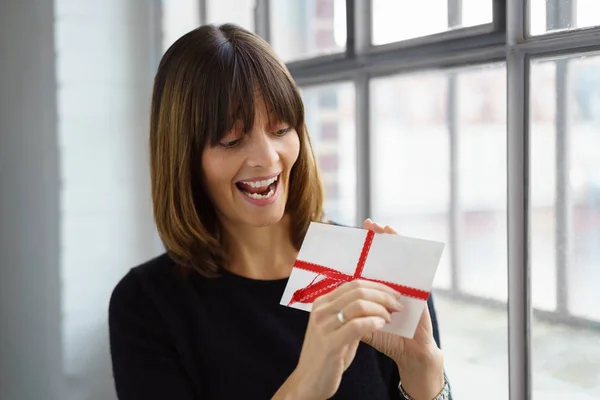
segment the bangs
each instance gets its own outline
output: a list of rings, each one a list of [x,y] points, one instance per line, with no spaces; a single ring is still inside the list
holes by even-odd
[[[244,134],[250,132],[254,125],[255,113],[258,101],[263,102],[268,114],[269,123],[285,122],[296,129],[304,123],[304,111],[300,93],[285,67],[268,48],[264,48],[260,43],[255,43],[228,38],[226,30],[222,27],[224,31],[223,41],[219,44],[217,53],[207,66],[214,71],[218,71],[211,80],[207,81],[204,77],[196,77],[196,81],[205,84],[197,86],[194,98],[196,116],[194,141],[202,148],[208,145],[214,146],[229,132],[236,126],[241,126]]]

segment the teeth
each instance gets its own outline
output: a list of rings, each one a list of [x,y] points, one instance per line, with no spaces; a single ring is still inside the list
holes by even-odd
[[[254,181],[250,182],[242,181],[243,184],[256,188],[267,187],[276,181],[277,181],[278,177],[278,176],[266,180],[258,181]]]
[[[268,193],[264,195],[252,193],[249,193],[244,191],[243,193],[247,196],[254,199],[265,199],[269,198],[274,195],[274,191],[272,188]]]

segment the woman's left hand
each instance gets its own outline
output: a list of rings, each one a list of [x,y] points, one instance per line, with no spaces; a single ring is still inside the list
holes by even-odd
[[[402,381],[403,388],[411,397],[417,400],[423,399],[428,400],[435,398],[444,386],[443,365],[443,356],[434,339],[432,325],[428,308],[426,305],[412,340],[388,332],[376,331],[368,337],[363,338],[363,341],[393,359],[397,364]],[[395,230],[388,226],[381,226],[368,219],[363,223],[363,228],[378,233],[397,234]]]

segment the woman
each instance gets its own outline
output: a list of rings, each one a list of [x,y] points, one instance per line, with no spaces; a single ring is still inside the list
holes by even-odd
[[[121,400],[186,399],[371,399],[410,398],[426,400],[448,398],[441,351],[437,347],[429,311],[425,310],[414,339],[408,340],[379,331],[393,312],[402,312],[396,301],[396,293],[384,285],[359,280],[345,284],[316,300],[310,313],[278,305],[309,222],[323,220],[323,194],[305,124],[303,104],[298,90],[287,70],[261,38],[231,24],[219,27],[204,26],[183,36],[165,53],[156,75],[151,110],[150,154],[153,204],[156,224],[168,253],[131,270],[116,287],[111,298],[109,313],[111,350],[117,394]],[[394,230],[366,221],[363,228],[394,235]]]

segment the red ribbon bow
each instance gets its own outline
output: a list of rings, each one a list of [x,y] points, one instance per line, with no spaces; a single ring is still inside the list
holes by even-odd
[[[357,279],[361,279],[384,284],[405,296],[427,301],[430,292],[419,289],[380,280],[372,279],[363,277],[362,274],[374,236],[374,232],[370,230],[367,233],[354,275],[348,275],[328,267],[300,260],[296,260],[294,267],[318,274],[308,286],[295,291],[288,305],[295,303],[311,303],[317,298],[332,291],[342,283],[349,282]],[[326,278],[315,282],[320,276],[324,276]]]

